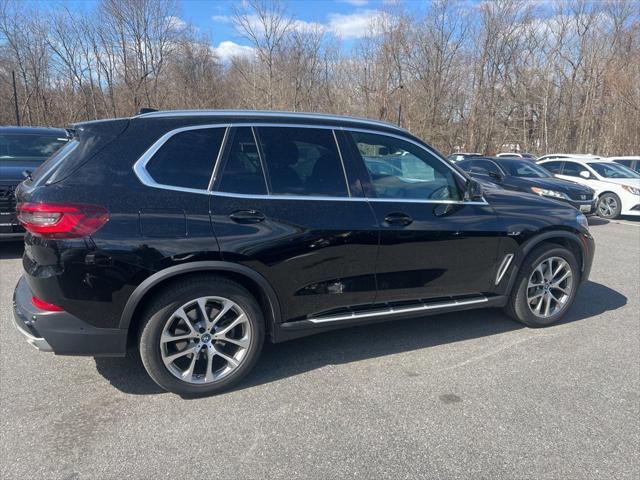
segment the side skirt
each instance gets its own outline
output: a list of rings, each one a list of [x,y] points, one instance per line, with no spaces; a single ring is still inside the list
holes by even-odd
[[[274,339],[276,343],[314,334],[346,327],[431,315],[480,308],[501,307],[505,305],[508,300],[507,296],[480,296],[456,298],[431,302],[419,301],[413,304],[398,306],[389,306],[377,307],[370,310],[353,311],[342,314],[337,314],[285,322],[275,326]]]

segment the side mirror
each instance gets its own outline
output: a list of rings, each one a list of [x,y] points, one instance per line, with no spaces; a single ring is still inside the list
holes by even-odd
[[[497,180],[497,181],[501,181],[503,180],[503,176],[500,173],[496,172],[489,172],[489,176]]]
[[[483,201],[483,193],[481,184],[473,179],[469,179],[466,186],[465,197],[465,201]]]
[[[590,179],[591,177],[590,172],[586,170],[583,170],[579,172],[580,177],[587,179]]]

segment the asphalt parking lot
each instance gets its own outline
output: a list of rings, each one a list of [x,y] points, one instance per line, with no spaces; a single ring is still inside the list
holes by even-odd
[[[38,352],[21,339],[11,324],[11,294],[21,271],[21,245],[0,243],[1,479],[151,478],[476,478],[535,479],[640,478],[640,221],[605,222],[594,219],[591,229],[598,246],[591,279],[581,290],[572,311],[562,324],[540,331],[520,327],[498,311],[482,310],[407,320],[333,332],[277,345],[268,345],[256,369],[236,391],[204,399],[186,400],[158,389],[146,375],[138,358],[104,359],[55,356]]]

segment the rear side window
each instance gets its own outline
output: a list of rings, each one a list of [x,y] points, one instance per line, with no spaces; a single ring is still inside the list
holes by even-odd
[[[345,176],[340,157],[332,130],[326,129],[279,127],[260,127],[257,131],[264,156],[264,160],[270,182],[271,194],[307,195],[328,196],[349,196]]]
[[[189,130],[178,133],[169,138],[160,148],[146,165],[146,170],[157,183],[165,185],[204,190],[208,188],[212,171],[218,155],[224,136],[225,128],[207,128],[202,129]]]
[[[470,172],[473,173],[478,173],[488,175],[492,173],[496,175],[501,175],[502,173],[496,164],[490,161],[484,160],[472,160],[472,166]]]
[[[220,174],[222,178],[217,189],[222,192],[249,194],[267,194],[266,183],[259,155],[253,134],[252,129],[248,127],[243,127],[236,130],[224,169]]]

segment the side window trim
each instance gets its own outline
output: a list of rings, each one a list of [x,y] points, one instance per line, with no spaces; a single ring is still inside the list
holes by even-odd
[[[216,156],[216,162],[212,171],[212,177],[214,176],[220,162],[221,154],[224,150],[229,131],[231,124],[214,124],[212,125],[199,125],[183,127],[169,131],[163,135],[151,145],[133,165],[134,172],[140,181],[145,185],[150,187],[168,190],[172,190],[190,193],[209,194],[209,190],[176,186],[158,183],[153,178],[147,171],[146,166],[160,148],[173,136],[186,131],[205,129],[222,128],[226,128],[220,148]],[[209,184],[211,184],[211,177]]]
[[[218,195],[232,197],[264,199],[294,199],[298,200],[361,201],[409,203],[444,204],[465,204],[488,205],[487,200],[477,201],[453,200],[390,199],[355,197],[343,197],[288,195],[261,195],[228,193],[215,191],[210,188],[206,190],[168,185],[157,183],[146,170],[146,165],[167,140],[177,134],[185,131],[203,129],[222,128],[226,129],[220,149],[211,176],[215,177],[227,148],[229,130],[234,127],[249,127],[253,129],[263,127],[281,127],[327,129],[332,130],[345,174],[344,157],[336,137],[336,131],[342,131],[348,134],[353,131],[381,135],[399,139],[413,144],[426,152],[442,163],[454,173],[462,182],[466,184],[467,178],[445,160],[440,157],[435,151],[405,136],[395,134],[374,129],[356,128],[341,126],[335,126],[289,123],[277,123],[254,121],[240,122],[199,125],[192,125],[178,128],[165,133],[146,150],[133,165],[133,170],[140,182],[147,186],[161,189],[208,195]],[[257,146],[262,164],[263,160],[261,148],[258,142]],[[345,178],[349,193],[350,189],[348,178]],[[353,161],[353,154],[348,157]]]

